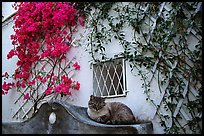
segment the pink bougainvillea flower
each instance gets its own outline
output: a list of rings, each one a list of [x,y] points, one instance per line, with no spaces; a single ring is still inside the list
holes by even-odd
[[[66,35],[68,33],[65,31],[63,31],[63,34]]]
[[[35,84],[35,80],[33,78],[33,80],[28,82],[28,85],[32,85]]]
[[[47,79],[45,76],[44,78],[42,78],[41,82],[44,83],[48,80]]]
[[[36,78],[41,81],[43,78],[41,75],[37,75]]]
[[[50,86],[45,92],[46,95],[48,95],[52,93],[52,88]]]
[[[7,55],[7,59],[8,59],[12,58],[15,54],[15,53],[14,49],[11,49],[9,53]]]
[[[20,81],[17,81],[16,83],[16,87],[20,87],[21,85],[20,86]]]
[[[7,72],[5,72],[2,76],[2,77],[6,77],[9,76]]]
[[[72,96],[71,95],[73,94],[68,90],[67,90],[63,93],[66,95]]]
[[[58,94],[61,92],[61,86],[59,85],[55,87],[54,90],[55,93]]]
[[[61,77],[63,82],[68,85],[70,86],[72,84],[72,80],[65,75],[62,75]]]
[[[5,95],[9,92],[7,91],[2,90],[2,95]]]
[[[44,71],[45,70],[45,66],[44,66],[40,69]]]
[[[26,93],[24,96],[24,100],[28,99],[29,97],[29,93]]]
[[[74,86],[75,91],[76,90],[79,90],[80,88],[80,83],[77,81]]]
[[[2,86],[2,89],[6,91],[10,90],[15,84],[13,82],[11,83],[6,83],[5,80]]]
[[[57,94],[64,94],[66,96],[67,95],[71,95],[71,94],[70,90],[71,86],[70,84],[62,83],[60,84],[59,84],[54,88],[54,92]]]
[[[48,79],[52,76],[49,74],[47,74],[46,77]]]
[[[27,87],[25,85],[25,81],[23,80],[22,79],[21,86],[23,88]]]
[[[2,84],[2,89],[8,91],[10,88],[6,82],[4,80],[3,86]]]
[[[85,21],[85,17],[83,16],[79,18],[79,23],[83,28],[85,26],[84,21]]]
[[[80,64],[79,66],[78,62],[77,62],[73,64],[74,69],[76,70],[80,70]]]

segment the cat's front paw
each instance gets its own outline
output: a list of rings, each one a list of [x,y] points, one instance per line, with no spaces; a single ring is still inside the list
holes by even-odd
[[[112,124],[114,125],[117,124],[116,121],[117,120],[112,120],[111,123]]]
[[[99,122],[103,123],[104,122],[102,118],[97,118],[97,122]]]
[[[107,124],[112,124],[110,120],[105,123]]]

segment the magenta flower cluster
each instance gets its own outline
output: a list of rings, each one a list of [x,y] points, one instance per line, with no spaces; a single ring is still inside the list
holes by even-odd
[[[52,84],[45,89],[45,94],[48,95],[52,93],[61,93],[65,95],[71,95],[70,89],[80,90],[80,83],[76,81],[72,81],[68,76],[52,75],[47,74],[46,76],[38,75],[31,79],[32,69],[33,64],[47,58],[51,58],[53,62],[61,61],[66,58],[66,53],[70,50],[71,46],[72,36],[72,28],[79,24],[84,27],[84,17],[78,14],[77,8],[76,10],[71,3],[67,2],[14,2],[13,8],[17,10],[17,13],[15,14],[13,19],[15,20],[13,28],[15,33],[10,37],[12,41],[13,47],[7,55],[7,59],[10,59],[15,56],[18,58],[17,67],[14,72],[13,77],[18,82],[14,83],[8,83],[4,82],[2,86],[2,93],[3,95],[7,94],[9,90],[13,87],[19,87],[24,88],[28,86],[36,85],[36,81],[40,81],[43,83],[47,82],[50,77]],[[73,70],[80,70],[80,66],[77,62],[73,64]],[[24,99],[29,99],[29,93],[24,94]],[[61,83],[56,83],[56,77],[60,78]]]

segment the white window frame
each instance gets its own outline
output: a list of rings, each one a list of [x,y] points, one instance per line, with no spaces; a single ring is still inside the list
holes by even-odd
[[[97,63],[93,63],[92,67],[93,71],[93,95],[96,96],[104,97],[108,98],[121,97],[125,97],[127,94],[126,76],[126,61],[124,57],[118,57],[113,59],[107,60],[105,60]],[[122,63],[123,64],[120,64],[122,68],[121,74],[115,73],[116,70],[117,72],[117,69],[115,69],[119,66],[114,66],[114,71],[112,78],[109,72],[110,68],[113,64],[114,60],[115,61],[119,59],[121,59]],[[107,73],[107,75],[103,75],[103,70],[104,72],[105,65],[106,65]],[[117,81],[114,82],[118,82],[116,86],[116,88],[113,82],[116,76],[117,76]],[[116,93],[119,92],[115,89],[119,89],[120,88],[122,89],[122,93],[118,94]],[[108,87],[107,81],[108,77],[111,83],[109,84],[110,86]],[[106,92],[105,93],[101,91],[104,91],[104,87]],[[96,65],[102,65],[101,67]],[[102,80],[104,81],[100,82],[102,78]],[[114,94],[109,94],[112,93],[113,93],[114,90]],[[121,77],[122,79],[122,83],[121,82]],[[122,87],[121,88],[121,83],[122,85]],[[108,63],[110,64],[106,64],[106,63]],[[101,83],[102,85],[102,86],[100,85]],[[119,83],[120,85],[118,85]],[[96,71],[97,70],[99,71]],[[112,90],[113,88],[113,91]]]

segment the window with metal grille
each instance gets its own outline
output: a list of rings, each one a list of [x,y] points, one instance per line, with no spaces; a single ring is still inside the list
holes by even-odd
[[[117,58],[117,59],[106,61],[94,64],[93,67],[93,91],[94,89],[93,95],[103,97],[111,97],[126,96],[126,85],[125,64],[125,60],[122,58]]]

